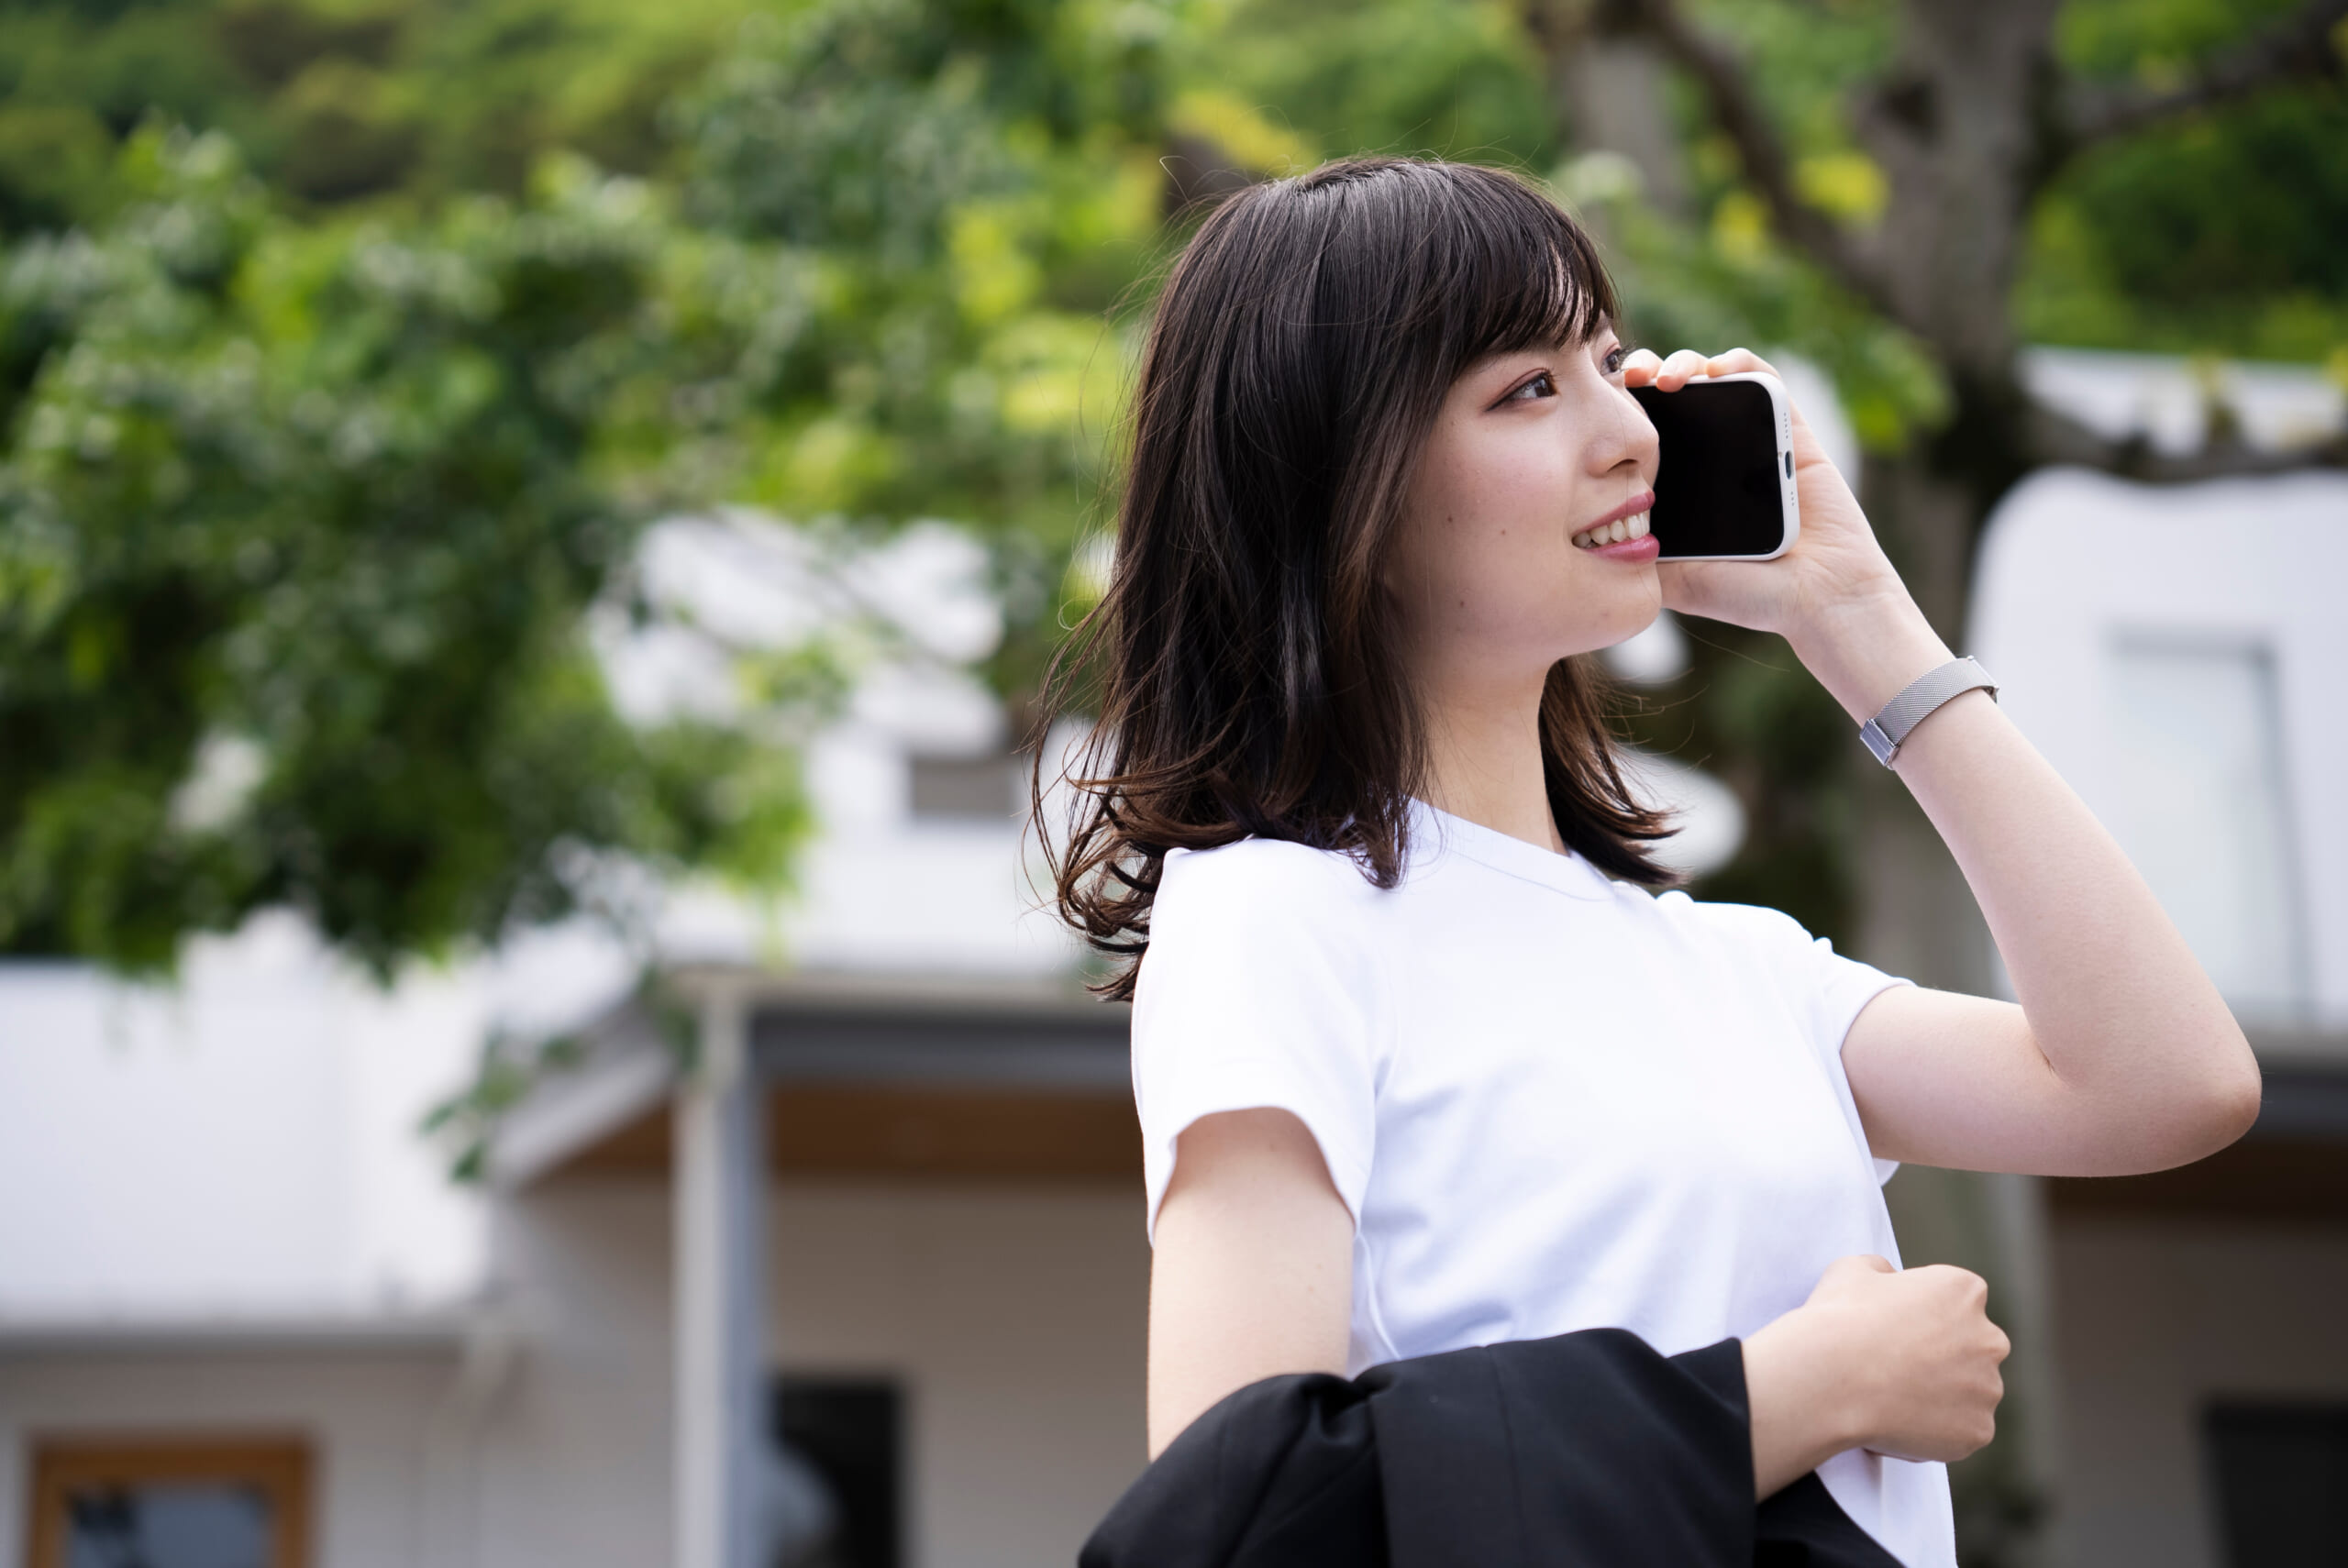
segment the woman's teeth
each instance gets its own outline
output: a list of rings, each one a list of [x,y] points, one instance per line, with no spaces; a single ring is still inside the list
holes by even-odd
[[[1571,536],[1571,542],[1576,547],[1594,549],[1608,544],[1645,537],[1649,531],[1649,514],[1644,511],[1631,516]]]

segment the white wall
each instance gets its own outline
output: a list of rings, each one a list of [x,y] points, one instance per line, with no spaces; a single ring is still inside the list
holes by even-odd
[[[1086,1534],[1145,1464],[1144,1363],[1148,1258],[1139,1192],[792,1185],[777,1194],[770,1242],[777,1359],[785,1369],[895,1373],[907,1387],[914,1506],[909,1521],[914,1568],[1024,1568],[1071,1562]]]
[[[417,1544],[437,1527],[425,1510],[446,1505],[424,1482],[430,1417],[456,1376],[453,1355],[237,1355],[216,1351],[200,1357],[162,1354],[0,1361],[0,1546],[1,1561],[17,1562],[29,1525],[23,1513],[34,1438],[121,1433],[207,1437],[298,1433],[312,1444],[316,1559],[322,1568],[413,1568],[421,1559]]]
[[[2009,494],[1988,524],[1977,583],[1971,649],[2005,685],[2000,699],[2010,714],[2084,799],[2127,843],[2188,935],[2198,894],[2221,895],[2233,885],[2197,887],[2194,857],[2179,846],[2227,843],[2226,823],[2189,812],[2160,818],[2162,779],[2147,779],[2127,740],[2116,648],[2128,641],[2261,649],[2272,659],[2288,853],[2297,859],[2290,892],[2308,997],[2302,1017],[2265,1020],[2339,1032],[2348,1028],[2348,815],[2336,809],[2348,771],[2348,613],[2342,613],[2342,585],[2348,580],[2348,475],[2315,472],[2149,488],[2071,469],[2037,471]],[[2239,868],[2200,863],[2210,878]]]
[[[469,1443],[449,1424],[460,1372],[457,1353],[127,1354],[0,1361],[0,1542],[20,1541],[32,1433],[301,1431],[315,1443],[322,1568],[655,1568],[668,1558],[670,1526],[669,1189],[655,1179],[558,1181],[498,1216],[499,1300],[525,1338]],[[1143,1358],[1147,1267],[1138,1195],[1116,1190],[792,1183],[772,1193],[770,1233],[773,1360],[784,1370],[885,1375],[899,1379],[908,1400],[908,1560],[913,1568],[1023,1568],[1070,1562],[1087,1532],[1144,1464]]]
[[[262,917],[237,937],[194,944],[175,987],[129,987],[78,965],[0,962],[0,1317],[196,1319],[221,1315],[377,1312],[461,1297],[476,1286],[482,1258],[476,1201],[444,1180],[447,1157],[416,1134],[425,1110],[466,1078],[487,1018],[482,986],[463,977],[422,974],[388,996],[332,963],[292,917]]]
[[[1147,1263],[1138,1194],[1114,1190],[792,1182],[772,1191],[769,1238],[774,1363],[788,1371],[886,1375],[902,1380],[909,1425],[907,1540],[912,1568],[1024,1568],[1071,1562],[1084,1536],[1144,1464],[1143,1365]],[[480,1464],[486,1568],[640,1568],[664,1560],[670,1527],[669,1192],[664,1182],[602,1177],[559,1182],[522,1200],[500,1220],[497,1253],[532,1348],[485,1430]]]
[[[643,1178],[556,1183],[501,1208],[495,1222],[496,1289],[526,1336],[526,1349],[509,1386],[488,1411],[479,1452],[481,1568],[655,1568],[668,1560],[670,1530],[670,1197],[666,1183]]]
[[[2199,1440],[2200,1408],[2211,1396],[2348,1399],[2348,1233],[2339,1226],[2062,1217],[2053,1229],[2060,1495],[2054,1560],[2077,1568],[2218,1568],[2223,1562]]]

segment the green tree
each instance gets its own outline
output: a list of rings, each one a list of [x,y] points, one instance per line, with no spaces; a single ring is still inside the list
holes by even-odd
[[[90,955],[137,968],[168,966],[183,933],[231,928],[257,906],[290,903],[376,969],[570,910],[598,854],[777,876],[804,818],[787,756],[740,729],[685,721],[637,731],[615,716],[582,632],[587,611],[618,592],[653,487],[631,497],[624,454],[708,345],[793,313],[787,273],[734,293],[737,319],[713,325],[670,306],[669,287],[705,299],[712,248],[677,235],[642,188],[559,169],[522,205],[479,197],[414,226],[286,221],[219,138],[149,131],[129,142],[117,177],[127,204],[101,236],[41,238],[9,253],[0,297],[0,950]]]
[[[605,0],[10,0],[0,6],[0,234],[102,220],[115,199],[104,173],[113,150],[150,116],[232,135],[255,171],[281,198],[310,208],[426,202],[470,191],[520,196],[541,157],[573,150],[623,173],[655,174],[673,146],[659,124],[663,105],[726,51],[733,28],[760,7],[749,0],[684,0],[652,7]]]
[[[649,13],[609,0],[147,0],[93,6],[0,6],[0,220],[22,229],[81,222],[102,239],[19,246],[21,278],[59,277],[76,243],[127,256],[150,197],[94,169],[153,107],[238,135],[270,192],[255,253],[353,252],[360,232],[445,249],[469,191],[499,193],[505,219],[544,221],[523,172],[565,147],[647,176],[649,218],[615,226],[645,315],[627,332],[581,326],[606,384],[572,435],[571,481],[621,515],[725,497],[862,529],[947,515],[994,541],[1014,625],[992,673],[1016,702],[1086,590],[1075,547],[1106,499],[1114,418],[1149,283],[1196,199],[1349,150],[1437,151],[1546,172],[1605,229],[1641,337],[1659,343],[1747,341],[1803,350],[1833,372],[1868,452],[1865,491],[1938,621],[1955,630],[1980,518],[2030,462],[2066,455],[2144,470],[2147,454],[2105,447],[2022,398],[2013,354],[2022,339],[2325,356],[2342,351],[2348,303],[2336,238],[2348,184],[2334,0],[2054,0],[1951,10],[1945,0],[702,0]],[[1938,966],[1969,948],[1962,892],[1901,801],[1834,740],[1842,720],[1765,640],[1700,627],[1695,671],[1630,721],[1643,738],[1713,767],[1743,793],[1757,831],[1710,892],[1767,900],[1913,973],[1976,984]],[[18,398],[70,311],[24,293],[9,319]],[[206,331],[272,343],[250,291],[214,296]],[[327,392],[360,396],[389,357]],[[2176,469],[2237,465],[2245,454],[2216,451]],[[23,468],[34,398],[13,426]]]
[[[242,130],[261,150],[253,174],[218,137],[134,131],[102,177],[74,182],[9,253],[0,318],[0,636],[1,950],[90,954],[140,968],[165,966],[184,933],[230,927],[259,904],[291,903],[376,968],[566,911],[601,852],[775,879],[803,823],[786,743],[702,723],[638,734],[615,718],[581,633],[593,608],[623,602],[637,525],[660,509],[741,499],[858,530],[942,514],[979,525],[996,541],[1016,623],[995,672],[1016,693],[1045,658],[1123,374],[1126,338],[1103,317],[1157,242],[1163,179],[1151,158],[1164,12],[847,5],[691,13],[675,51],[603,99],[652,105],[625,156],[673,179],[609,182],[544,147],[596,140],[611,120],[554,115],[546,87],[591,37],[609,47],[618,9],[504,0],[464,19],[418,0],[373,7],[0,12],[0,65],[28,82],[65,39],[104,61],[176,39],[192,58],[167,106]],[[316,72],[377,73],[344,107],[396,103],[449,48],[474,51],[437,76],[431,133],[400,167],[336,183],[302,162],[332,141],[286,95]],[[530,187],[432,138],[526,107],[534,125],[503,145],[551,171]],[[45,112],[84,112],[107,138],[133,109],[96,68],[50,85]],[[745,670],[765,697],[836,686],[820,655]],[[668,108],[674,59],[740,23],[737,48]]]
[[[1179,17],[1161,6],[830,0],[744,29],[737,50],[673,109],[689,212],[720,232],[801,254],[820,276],[823,304],[803,359],[745,408],[737,494],[798,518],[832,517],[866,528],[943,516],[974,526],[995,547],[1011,630],[991,672],[1015,705],[1028,695],[1061,632],[1075,549],[1097,510],[1135,337],[1132,313],[1118,313],[1163,247],[1166,42]]]

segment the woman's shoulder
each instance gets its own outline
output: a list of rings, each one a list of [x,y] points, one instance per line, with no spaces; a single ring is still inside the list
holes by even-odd
[[[1166,857],[1153,911],[1153,923],[1168,914],[1247,922],[1261,918],[1286,921],[1306,911],[1323,915],[1366,914],[1383,896],[1354,856],[1290,841],[1253,837],[1204,850],[1172,850]]]
[[[1377,952],[1384,950],[1374,911],[1380,894],[1351,856],[1295,843],[1255,837],[1206,850],[1169,852],[1150,913],[1147,949],[1137,972],[1135,1003],[1153,1015],[1171,994],[1290,998],[1312,997],[1322,1001],[1367,994]]]
[[[1654,908],[1658,917],[1691,936],[1733,952],[1767,958],[1783,959],[1812,950],[1816,939],[1796,918],[1778,909],[1761,905],[1698,900],[1678,889],[1654,895]]]

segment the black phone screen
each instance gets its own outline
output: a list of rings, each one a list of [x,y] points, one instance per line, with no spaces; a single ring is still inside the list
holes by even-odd
[[[1649,525],[1664,557],[1767,556],[1778,551],[1784,540],[1782,478],[1773,402],[1767,387],[1751,381],[1695,381],[1672,393],[1647,387],[1631,388],[1659,436],[1660,460]]]

